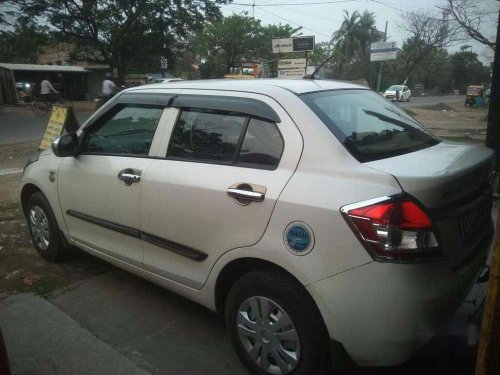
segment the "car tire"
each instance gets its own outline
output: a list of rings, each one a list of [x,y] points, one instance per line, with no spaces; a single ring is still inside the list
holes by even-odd
[[[252,374],[291,373],[300,375],[311,374],[331,374],[332,368],[329,334],[315,303],[304,287],[289,275],[275,270],[250,271],[234,283],[228,294],[225,307],[225,318],[231,340],[239,358]],[[263,308],[267,313],[261,313]]]
[[[63,260],[66,254],[66,250],[65,245],[61,236],[59,228],[53,212],[47,199],[40,191],[31,195],[26,208],[26,216],[28,223],[29,232],[34,246],[41,257],[52,262],[59,262]]]
[[[407,100],[407,102],[410,102],[410,95]]]

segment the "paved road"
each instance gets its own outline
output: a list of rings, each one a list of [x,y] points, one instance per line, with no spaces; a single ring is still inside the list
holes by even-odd
[[[49,115],[41,116],[35,116],[28,108],[24,110],[17,110],[6,108],[0,113],[0,145],[29,142],[41,139]],[[463,102],[465,96],[440,96],[438,97],[412,97],[410,102],[395,103],[400,106],[405,107],[426,106],[441,103]],[[76,114],[81,125],[91,114],[91,112],[80,112]]]
[[[39,116],[34,115],[29,109],[13,111],[11,108],[5,108],[0,114],[0,145],[12,144],[17,143],[22,143],[40,140],[45,129],[49,115]],[[81,112],[76,114],[78,121],[82,124],[91,114],[91,112]]]

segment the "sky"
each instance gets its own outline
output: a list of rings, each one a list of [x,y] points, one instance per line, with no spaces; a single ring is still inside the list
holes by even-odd
[[[400,47],[405,36],[398,26],[402,22],[401,17],[402,12],[429,10],[441,19],[441,11],[435,7],[444,4],[445,0],[255,0],[255,7],[251,6],[254,0],[233,0],[233,3],[222,7],[224,15],[245,11],[259,19],[265,24],[288,23],[293,26],[303,26],[302,35],[315,35],[316,42],[328,41],[331,37],[332,33],[339,28],[343,19],[343,11],[347,10],[351,13],[356,10],[360,12],[366,10],[375,14],[376,20],[376,27],[383,32],[385,25],[385,21],[388,21],[388,41],[396,41]],[[500,8],[500,1],[494,0],[476,0],[475,2],[481,9],[491,13],[482,19],[481,30],[494,39],[496,32],[495,26]],[[449,48],[451,52],[459,50],[460,45],[467,44],[472,46],[473,52],[477,53],[483,64],[488,65],[493,59],[493,55],[488,48],[477,42],[471,41],[457,43]]]

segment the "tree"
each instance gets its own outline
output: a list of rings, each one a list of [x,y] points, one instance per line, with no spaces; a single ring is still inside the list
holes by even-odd
[[[47,44],[49,39],[45,28],[37,25],[31,20],[25,17],[19,17],[15,22],[13,30],[0,31],[0,61],[12,63],[37,63],[39,55]]]
[[[204,41],[205,48],[205,52],[208,56],[212,56],[212,61],[217,54],[223,58],[224,70],[225,73],[230,73],[232,69],[241,65],[242,60],[251,60],[256,58],[261,34],[261,27],[260,20],[248,16],[248,13],[244,12],[240,14],[234,14],[206,24],[201,34]]]
[[[471,38],[487,46],[493,50],[495,50],[495,34],[487,35],[481,31],[481,25],[485,18],[490,12],[482,10],[480,8],[479,2],[474,0],[446,0],[446,5],[439,8],[451,16],[453,19],[466,34]]]
[[[458,33],[457,28],[449,24],[445,16],[442,18],[435,18],[433,14],[425,11],[418,11],[414,12],[408,12],[401,15],[402,21],[398,28],[406,32],[407,36],[403,43],[403,48],[404,52],[398,66],[398,72],[399,83],[406,82],[414,70],[431,52],[435,48],[443,48],[448,46],[458,38]]]
[[[220,17],[219,4],[225,4],[227,0],[115,0],[100,1],[96,0],[14,0],[10,2],[16,4],[21,12],[48,24],[58,40],[73,43],[81,58],[99,63],[106,63],[118,71],[119,80],[123,82],[128,67],[142,64],[159,66],[160,55],[173,59],[179,43],[183,43],[190,32],[200,28],[205,20]]]
[[[334,46],[335,62],[337,62],[339,78],[342,79],[347,76],[357,79],[363,77],[370,81],[370,44],[383,38],[383,34],[375,28],[375,14],[366,11],[361,14],[356,10],[350,15],[348,11],[344,11],[344,19],[340,28],[333,34],[331,42]],[[351,73],[355,73],[354,77]]]
[[[358,26],[358,19],[361,17],[358,11],[354,11],[351,15],[346,9],[344,12],[344,19],[339,30],[333,33],[331,41],[333,43],[338,54],[338,60],[340,76],[342,80],[344,73],[343,68],[345,64],[349,64],[357,55],[361,49],[361,44],[357,30]]]
[[[455,78],[455,87],[461,91],[459,92],[465,92],[469,85],[480,84],[485,84],[489,79],[489,75],[487,69],[486,72],[482,64],[478,59],[476,54],[469,50],[470,46],[465,45],[461,47],[460,52],[455,53],[451,58],[454,80]]]

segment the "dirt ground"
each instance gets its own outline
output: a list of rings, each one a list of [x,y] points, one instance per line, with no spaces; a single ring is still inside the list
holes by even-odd
[[[407,109],[408,113],[413,116],[427,128],[437,135],[444,138],[460,141],[479,143],[484,143],[486,138],[487,112],[487,108],[465,107],[462,102],[445,104],[437,102],[434,106],[418,107],[412,107]]]
[[[25,219],[22,214],[18,202],[18,189],[21,176],[20,171],[28,158],[37,151],[38,141],[29,143],[0,146],[0,295],[33,292],[40,295],[47,296],[54,291],[69,286],[94,275],[106,272],[111,266],[85,253],[76,250],[68,257],[69,261],[59,264],[50,263],[39,257],[30,239]],[[8,174],[1,175],[2,170]]]

